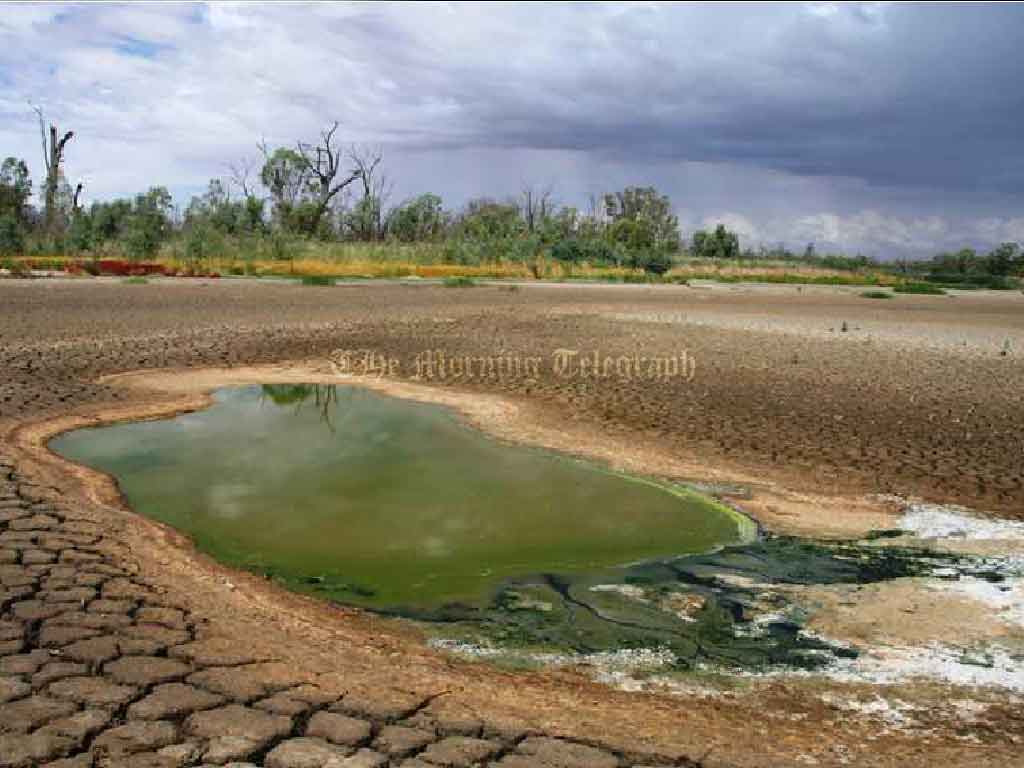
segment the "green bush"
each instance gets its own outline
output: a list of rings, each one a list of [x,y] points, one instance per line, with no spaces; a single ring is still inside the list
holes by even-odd
[[[308,286],[332,286],[336,284],[335,278],[325,275],[308,275],[301,278],[301,284]]]
[[[82,212],[73,217],[66,238],[69,251],[76,253],[92,250],[97,243],[97,238],[93,231],[92,218],[88,213]]]
[[[556,260],[565,263],[576,263],[583,260],[583,249],[579,240],[572,238],[559,241],[551,247],[550,252],[551,257]]]
[[[988,277],[988,279],[983,283],[983,287],[992,290],[1013,290],[1021,287],[1021,281],[1017,279],[1007,276],[997,276],[993,275]]]
[[[659,251],[654,251],[642,254],[636,259],[636,267],[643,269],[646,273],[659,276],[663,275],[670,270],[673,264],[671,257],[667,253]]]
[[[263,239],[261,244],[267,253],[266,254],[271,260],[280,261],[293,261],[301,257],[305,249],[305,242],[301,238],[291,237],[278,231],[273,233],[268,237]]]
[[[191,262],[196,263],[204,261],[214,257],[223,257],[226,252],[226,242],[223,233],[210,225],[203,223],[198,223],[190,226],[185,243],[185,258]]]
[[[911,294],[934,295],[946,295],[946,291],[940,287],[929,283],[917,282],[909,282],[895,287],[894,291],[898,293]]]
[[[7,255],[20,255],[24,250],[24,239],[20,228],[17,221],[14,216],[9,214],[0,216],[0,254]]]
[[[614,263],[618,261],[616,249],[605,240],[590,238],[565,238],[555,243],[549,251],[552,258],[563,263],[578,263],[585,262],[596,265]]]
[[[506,259],[510,261],[521,262],[525,262],[535,257],[541,249],[541,243],[538,237],[528,236],[526,237],[512,238],[504,242],[504,247],[499,255],[499,260]]]
[[[453,276],[444,278],[443,283],[445,287],[472,287],[478,284],[471,278],[464,276]]]

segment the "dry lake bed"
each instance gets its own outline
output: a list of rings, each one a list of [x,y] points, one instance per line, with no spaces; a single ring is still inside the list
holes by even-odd
[[[489,285],[456,288],[414,283],[358,283],[321,287],[258,280],[151,280],[148,284],[58,279],[0,283],[0,766],[193,765],[499,766],[1012,765],[1024,738],[1024,302],[1020,292],[963,292],[871,302],[854,290],[787,286]]]

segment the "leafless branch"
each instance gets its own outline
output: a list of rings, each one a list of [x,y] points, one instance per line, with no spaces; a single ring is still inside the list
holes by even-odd
[[[254,161],[248,157],[244,157],[238,160],[228,163],[227,166],[229,177],[229,183],[240,189],[244,197],[248,198],[253,193],[250,184],[250,178],[253,172],[255,165]]]
[[[337,181],[342,159],[342,149],[335,142],[335,135],[339,126],[338,121],[334,121],[331,127],[321,132],[321,143],[315,146],[302,142],[297,143],[297,150],[303,161],[305,168],[313,177],[314,184],[318,187],[318,204],[310,228],[315,231],[324,213],[329,206],[332,199],[342,190],[361,177],[362,171],[357,167],[350,170],[348,175]]]

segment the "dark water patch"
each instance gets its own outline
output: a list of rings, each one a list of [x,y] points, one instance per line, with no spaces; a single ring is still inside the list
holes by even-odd
[[[627,649],[666,649],[672,652],[679,669],[690,670],[702,667],[757,669],[782,666],[815,670],[840,658],[856,658],[858,650],[824,640],[802,631],[806,615],[782,586],[843,584],[862,585],[900,578],[942,575],[999,578],[998,566],[977,558],[937,553],[910,547],[880,546],[854,541],[812,541],[793,537],[769,536],[755,543],[727,547],[717,552],[642,563],[613,571],[564,577],[548,577],[506,585],[492,605],[483,610],[437,613],[427,619],[450,622],[444,633],[474,644],[590,654]]]

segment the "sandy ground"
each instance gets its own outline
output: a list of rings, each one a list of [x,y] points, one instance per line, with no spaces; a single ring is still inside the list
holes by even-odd
[[[96,420],[148,416],[201,407],[210,388],[231,382],[338,380],[336,350],[370,350],[396,362],[390,376],[354,378],[402,396],[447,403],[498,437],[546,445],[649,474],[736,486],[733,501],[772,531],[843,537],[898,524],[899,508],[890,494],[961,504],[1003,518],[1023,518],[1024,298],[1018,294],[971,294],[872,301],[843,290],[650,288],[631,286],[449,289],[435,286],[371,285],[319,288],[249,282],[155,282],[144,286],[85,281],[0,282],[0,434],[19,471],[88,504],[98,517],[124,517],[130,553],[154,582],[182,597],[225,638],[245,638],[268,655],[373,692],[396,686],[448,692],[444,706],[481,717],[678,759],[706,756],[705,765],[867,764],[1005,764],[1024,731],[1017,700],[996,690],[951,696],[947,686],[901,683],[884,687],[798,678],[747,681],[728,696],[697,689],[684,696],[618,693],[568,671],[514,674],[450,659],[422,648],[415,628],[285,594],[249,576],[228,572],[194,553],[180,536],[124,511],[110,484],[49,455],[42,447],[47,435]],[[986,639],[1018,631],[996,620],[989,626],[977,595],[929,594],[923,585],[899,583],[845,598],[832,589],[808,596],[820,607],[814,629],[848,641],[928,643],[970,624],[967,636]],[[692,378],[560,375],[555,362],[561,348],[608,358],[686,355],[695,362]],[[454,356],[540,357],[540,368],[526,373],[412,381],[417,357],[429,349]]]

